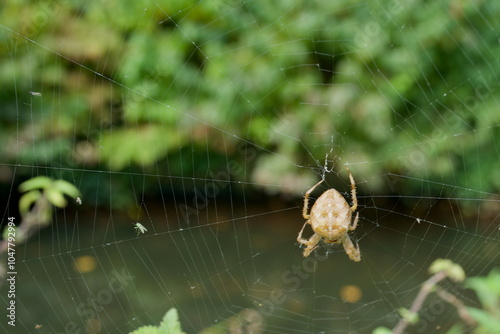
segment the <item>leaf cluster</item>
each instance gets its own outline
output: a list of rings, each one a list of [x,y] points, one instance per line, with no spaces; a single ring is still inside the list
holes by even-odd
[[[160,324],[157,326],[147,325],[149,326],[143,326],[129,333],[131,334],[186,334],[181,329],[181,325],[178,316],[178,311],[174,308],[170,308],[164,316]]]
[[[68,1],[45,7],[42,2],[23,3],[9,0],[4,4],[0,20],[14,32],[0,43],[0,74],[0,99],[4,109],[0,116],[0,137],[4,161],[41,165],[68,164],[100,169],[156,171],[157,166],[176,175],[196,175],[208,165],[214,170],[225,170],[228,159],[246,165],[248,172],[232,176],[259,184],[269,190],[286,189],[295,194],[303,193],[303,184],[310,184],[310,171],[296,165],[316,167],[333,145],[335,158],[344,162],[375,161],[379,163],[361,164],[357,172],[367,180],[376,180],[388,172],[450,184],[477,185],[483,193],[500,189],[500,171],[496,166],[498,157],[492,142],[500,142],[497,111],[500,82],[500,48],[492,21],[484,17],[483,12],[493,17],[500,15],[500,5],[493,1],[469,2],[455,1],[450,5],[439,2],[371,2],[365,6],[354,6],[347,0],[329,2],[314,0],[305,3],[225,0],[194,2],[185,0],[149,2],[142,0],[131,3],[118,1],[100,2]],[[250,162],[242,153],[241,143],[252,143],[256,154]],[[397,191],[421,191],[421,185],[407,181]],[[373,192],[380,191],[385,184],[374,181],[365,185]],[[430,191],[444,196],[443,189],[430,185]],[[482,151],[480,164],[472,158]],[[491,182],[484,182],[484,175],[490,175]],[[423,158],[418,164],[413,160],[416,156]],[[55,204],[62,201],[50,195]]]

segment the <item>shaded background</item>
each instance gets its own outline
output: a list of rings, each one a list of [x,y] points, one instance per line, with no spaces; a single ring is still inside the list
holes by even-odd
[[[39,332],[124,333],[145,324],[157,324],[169,307],[178,307],[185,331],[194,333],[250,308],[256,311],[266,333],[369,332],[379,325],[394,326],[398,308],[410,305],[431,261],[444,256],[460,263],[469,275],[484,275],[499,262],[498,228],[500,115],[499,108],[499,5],[494,1],[407,2],[285,1],[77,1],[60,1],[8,1],[0,5],[0,70],[1,132],[0,186],[4,213],[2,223],[17,214],[18,184],[36,174],[73,182],[82,191],[82,206],[73,204],[55,214],[52,226],[18,248],[18,330],[26,333],[42,322]],[[314,271],[303,258],[295,237],[303,224],[301,196],[324,174],[324,165],[335,167],[314,197],[333,186],[349,198],[349,183],[342,165],[348,162],[357,185],[361,221],[352,238],[361,246],[362,262],[353,264],[339,246],[321,246]],[[457,320],[454,308],[431,301],[415,333],[439,326],[444,330]],[[133,224],[140,221],[149,231],[136,238]],[[355,298],[344,294],[347,285],[363,293]],[[476,303],[464,290],[458,292],[467,302]]]

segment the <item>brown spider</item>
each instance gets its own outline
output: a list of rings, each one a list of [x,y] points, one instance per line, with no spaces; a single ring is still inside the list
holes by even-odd
[[[304,250],[303,256],[307,257],[318,247],[317,244],[322,240],[328,243],[341,243],[350,259],[359,263],[361,259],[359,243],[355,248],[347,232],[354,230],[358,225],[359,211],[356,215],[352,223],[352,214],[357,208],[357,202],[355,182],[349,168],[345,166],[350,178],[353,205],[350,207],[346,200],[338,191],[333,188],[325,191],[316,201],[308,214],[308,202],[310,193],[320,184],[325,180],[323,179],[313,186],[305,193],[304,198],[303,217],[307,220],[299,233],[297,240],[298,242],[307,246]],[[305,226],[309,223],[315,233],[311,238],[307,239],[302,238],[302,234]]]

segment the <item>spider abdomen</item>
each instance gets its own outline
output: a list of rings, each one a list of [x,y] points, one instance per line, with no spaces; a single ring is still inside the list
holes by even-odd
[[[330,240],[339,238],[344,234],[345,234],[351,222],[351,212],[348,204],[344,197],[335,189],[329,189],[320,196],[312,207],[310,215],[310,222],[314,231],[323,237]]]

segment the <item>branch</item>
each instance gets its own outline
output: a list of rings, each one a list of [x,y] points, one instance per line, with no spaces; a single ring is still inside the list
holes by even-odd
[[[456,308],[459,315],[469,326],[476,326],[477,324],[476,320],[472,318],[463,302],[453,295],[445,290],[438,287],[436,290],[436,294],[443,300],[451,304]]]
[[[447,277],[447,272],[443,270],[443,271],[438,272],[432,276],[425,282],[423,284],[420,290],[412,304],[410,308],[410,314],[416,315],[420,311],[427,296],[431,292],[432,292],[435,285]],[[393,334],[402,334],[403,332],[410,323],[409,317],[403,317],[393,329]]]

